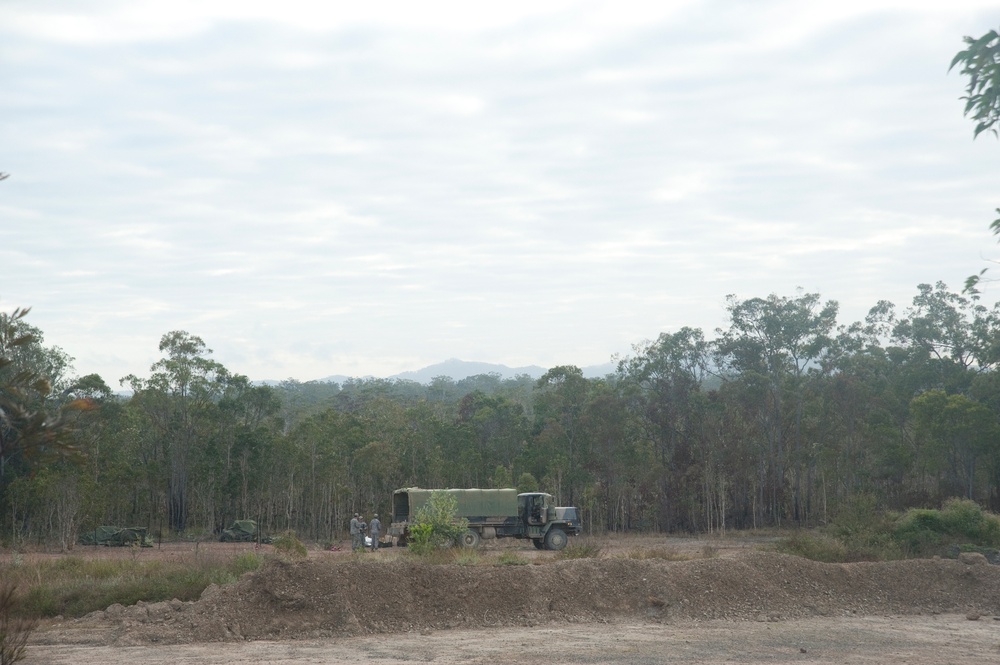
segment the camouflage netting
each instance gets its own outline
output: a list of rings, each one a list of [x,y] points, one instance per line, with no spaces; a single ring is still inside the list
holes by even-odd
[[[142,527],[97,526],[95,529],[80,533],[79,544],[88,545],[121,546],[130,546],[153,547],[153,540],[148,534],[148,528]]]
[[[227,529],[223,530],[220,539],[223,542],[253,542],[258,540],[257,523],[253,520],[237,520]],[[258,542],[267,543],[271,542],[270,538],[262,537]]]

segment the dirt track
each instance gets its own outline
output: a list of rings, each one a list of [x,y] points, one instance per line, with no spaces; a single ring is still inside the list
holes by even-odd
[[[1000,660],[1000,622],[982,619],[974,622],[961,615],[849,618],[811,618],[768,623],[712,621],[652,625],[644,621],[521,628],[438,631],[300,641],[260,641],[223,644],[195,644],[113,648],[81,645],[33,646],[25,663],[60,665],[190,664],[207,665],[244,664],[301,665],[307,663],[371,663],[375,665],[400,665],[426,661],[440,664],[475,663],[536,664],[617,663],[635,665],[658,663],[696,664],[749,663],[844,664],[980,665]]]
[[[51,622],[35,635],[26,663],[123,663],[136,661],[177,663],[436,662],[578,663],[591,662],[654,663],[773,662],[820,663],[982,663],[1000,659],[1000,568],[975,555],[961,561],[935,560],[833,565],[739,547],[716,558],[681,561],[604,554],[603,558],[555,561],[550,554],[517,550],[535,565],[425,565],[393,553],[357,556],[322,552],[301,563],[274,562],[227,588],[209,588],[198,603],[166,603],[112,608],[75,621]]]

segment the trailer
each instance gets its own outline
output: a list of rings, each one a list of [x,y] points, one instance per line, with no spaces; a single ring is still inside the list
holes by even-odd
[[[461,546],[476,548],[481,541],[507,537],[531,540],[537,549],[560,550],[566,546],[569,536],[580,535],[582,528],[578,507],[557,507],[552,495],[540,492],[518,493],[516,489],[426,489],[413,487],[396,490],[393,495],[391,522],[387,533],[400,545],[405,545],[409,536],[409,526],[413,523],[416,511],[426,504],[434,492],[444,492],[453,497],[456,503],[456,518],[467,520],[468,527],[460,539]]]

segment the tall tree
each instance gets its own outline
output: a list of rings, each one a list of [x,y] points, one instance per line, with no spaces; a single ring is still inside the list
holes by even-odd
[[[558,366],[547,371],[536,383],[535,415],[536,421],[536,435],[533,450],[527,454],[535,459],[534,474],[538,477],[544,466],[548,468],[551,490],[570,506],[575,499],[582,484],[581,472],[583,468],[581,462],[585,454],[581,447],[584,442],[582,416],[589,399],[590,383],[584,378],[581,370],[575,366]],[[542,451],[548,451],[550,464],[542,464]]]
[[[169,527],[179,531],[185,530],[188,513],[188,486],[192,449],[211,429],[218,402],[232,377],[226,368],[209,357],[212,352],[201,338],[184,331],[172,331],[161,338],[159,349],[166,356],[151,366],[149,379],[143,379],[130,375],[122,379],[122,384],[128,384],[134,392],[133,401],[139,404],[158,434],[158,440],[169,468],[167,487],[168,504],[167,509]]]
[[[821,303],[819,294],[804,293],[794,298],[771,296],[742,301],[729,295],[727,308],[732,322],[728,331],[720,331],[717,363],[729,373],[728,378],[750,383],[756,387],[762,399],[758,413],[767,442],[767,458],[761,466],[761,490],[767,493],[764,502],[773,520],[781,520],[787,510],[794,519],[803,519],[810,487],[804,481],[802,422],[804,407],[803,381],[808,370],[819,368],[819,360],[829,347],[839,308],[837,301]],[[790,465],[793,477],[785,478]],[[791,496],[786,496],[791,483]]]
[[[655,462],[661,470],[658,491],[660,528],[667,530],[692,527],[690,505],[698,493],[698,482],[690,472],[696,463],[701,403],[697,398],[707,374],[709,362],[709,346],[700,329],[685,327],[673,334],[662,333],[656,341],[635,345],[636,355],[620,361],[618,369],[623,394],[644,438],[650,441],[656,454]]]

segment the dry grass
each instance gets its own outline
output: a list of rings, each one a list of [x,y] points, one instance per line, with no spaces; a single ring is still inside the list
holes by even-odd
[[[8,579],[0,584],[0,665],[9,665],[24,659],[27,641],[31,634],[36,629],[38,623],[37,619],[14,615],[17,605],[17,585]]]
[[[9,560],[0,557],[0,579],[21,589],[12,613],[16,616],[30,618],[58,616],[78,617],[114,604],[130,605],[140,600],[151,602],[173,599],[195,600],[209,584],[226,584],[236,581],[244,573],[260,566],[262,558],[252,551],[220,550],[210,553],[200,548],[184,557],[152,558],[138,555],[90,558],[74,555],[54,557],[14,553]],[[124,550],[131,548],[101,548]]]

